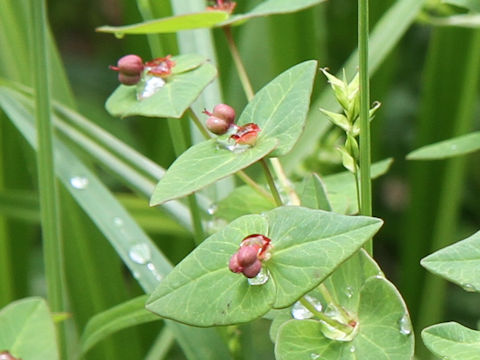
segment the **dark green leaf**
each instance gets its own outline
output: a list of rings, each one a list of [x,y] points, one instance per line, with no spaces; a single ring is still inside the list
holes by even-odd
[[[478,359],[480,352],[480,331],[476,331],[465,327],[457,323],[449,322],[430,326],[422,331],[422,339],[429,350],[437,356],[443,359],[456,360],[474,360]]]
[[[355,252],[378,230],[382,223],[379,219],[363,217],[350,217],[322,211],[298,207],[281,207],[261,215],[247,215],[236,220],[219,232],[208,238],[175,268],[161,283],[148,301],[147,308],[161,316],[197,326],[224,325],[245,322],[258,318],[272,308],[287,307],[304,294],[315,287],[339,265]],[[263,264],[269,279],[264,285],[250,285],[243,275],[231,273],[228,268],[229,259],[237,250],[242,239],[251,234],[264,234],[272,240],[271,258]],[[218,290],[212,292],[212,287]]]
[[[137,86],[142,86],[139,84],[132,86],[120,85],[108,99],[106,103],[106,108],[112,115],[126,117],[124,116],[138,115],[154,117],[165,117],[178,118],[182,116],[185,111],[195,100],[199,96],[201,92],[216,76],[217,72],[214,66],[206,61],[206,59],[198,55],[183,55],[171,58],[177,63],[172,70],[172,75],[168,77],[166,84],[151,96],[141,100],[137,100]]]
[[[422,147],[408,154],[406,159],[413,160],[430,160],[443,159],[468,154],[480,150],[480,132],[475,132],[467,135],[457,137]]]
[[[141,34],[164,33],[173,33],[178,31],[185,30],[211,27],[229,18],[229,13],[222,11],[205,11],[203,12],[179,15],[156,20],[146,21],[141,23],[124,26],[120,26],[116,27],[112,26],[103,26],[96,29],[97,31],[102,32],[114,33],[117,35],[121,36],[125,34]]]
[[[45,301],[39,298],[28,298],[11,303],[0,311],[0,351],[4,350],[8,350],[13,356],[27,360],[55,360],[60,358],[57,350],[56,333],[51,314]]]
[[[477,0],[444,0],[441,2],[445,3],[463,7],[472,11],[476,12],[480,12],[480,2]]]
[[[468,238],[438,251],[421,260],[421,264],[426,268],[433,273],[443,277],[461,286],[466,290],[480,292],[480,279],[479,275],[480,263],[480,232],[477,232]]]

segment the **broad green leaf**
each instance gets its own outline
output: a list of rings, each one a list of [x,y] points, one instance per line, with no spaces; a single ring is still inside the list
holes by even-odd
[[[124,116],[139,115],[153,117],[165,117],[178,118],[182,116],[185,111],[195,100],[199,96],[201,92],[216,76],[217,72],[214,66],[198,55],[180,55],[171,59],[177,63],[172,70],[172,75],[167,78],[166,84],[151,96],[142,100],[137,100],[137,88],[140,84],[133,86],[120,85],[107,100],[106,104],[106,108],[112,115],[126,117]],[[176,66],[178,68],[175,73]]]
[[[281,308],[289,306],[301,296],[315,287],[339,265],[355,252],[378,230],[382,223],[379,219],[364,217],[350,217],[327,212],[299,207],[281,207],[268,212],[263,215],[247,215],[234,221],[219,232],[208,238],[178,265],[160,284],[147,302],[147,309],[167,318],[193,325],[200,326],[226,325],[250,321],[263,315],[273,308]],[[228,267],[229,258],[237,251],[242,239],[251,234],[264,234],[272,240],[271,258],[264,263],[264,270],[270,277],[264,285],[250,285],[243,275],[231,273]]]
[[[411,331],[411,326],[406,307],[400,295],[393,285],[381,276],[373,276],[366,280],[359,292],[358,303],[353,311],[357,314],[358,322],[358,332],[352,341],[339,341],[328,339],[322,335],[322,326],[320,322],[314,319],[302,320],[291,320],[281,325],[277,338],[275,352],[277,360],[322,359],[333,359],[352,360],[356,359],[369,360],[412,360],[414,340]]]
[[[441,2],[445,3],[463,7],[472,11],[479,12],[480,12],[480,2],[477,0],[444,0]]]
[[[59,359],[56,340],[56,333],[51,314],[45,301],[39,298],[28,298],[11,303],[0,311],[0,351],[4,350],[8,350],[13,356],[27,360],[54,360]]]
[[[279,140],[278,147],[272,152],[271,156],[279,156],[288,153],[298,139],[303,129],[310,102],[310,98],[314,79],[316,74],[317,66],[317,61],[306,61],[291,68],[281,74],[259,91],[245,109],[238,120],[238,125],[254,122],[260,127],[259,139],[266,137],[268,138],[273,137]]]
[[[353,313],[358,306],[360,290],[367,279],[373,276],[381,276],[383,275],[379,267],[371,257],[362,249],[346,261],[329,276],[322,284],[327,288],[335,302],[340,305],[346,310]],[[274,319],[270,333],[273,342],[276,342],[278,331],[282,324],[292,319],[292,308],[288,308],[279,313]],[[324,298],[322,293],[318,287],[307,294],[315,298],[322,304],[324,311],[328,308],[328,300]]]
[[[476,360],[479,358],[480,350],[480,331],[476,331],[465,327],[455,322],[449,322],[430,326],[422,331],[422,339],[427,348],[434,354],[442,359],[455,360]]]
[[[209,28],[228,19],[229,13],[222,11],[204,11],[199,13],[184,14],[155,20],[147,21],[141,23],[123,26],[103,26],[96,29],[96,31],[101,32],[115,33],[118,36],[122,36],[125,34],[141,34],[164,33],[173,33],[184,30],[203,28]]]
[[[112,334],[123,329],[134,326],[153,321],[157,321],[161,319],[145,309],[145,303],[148,295],[144,295],[116,306],[92,317],[86,326],[82,336],[81,343],[82,353],[86,353],[90,349],[97,343]]]
[[[422,147],[408,154],[406,159],[413,160],[431,160],[442,159],[464,155],[476,151],[480,150],[480,132],[475,132],[468,134]]]
[[[294,0],[296,1],[288,0],[268,0],[262,2],[251,10],[246,13],[234,15],[227,20],[217,25],[218,26],[222,26],[230,24],[234,25],[243,23],[248,20],[253,18],[267,16],[277,14],[282,14],[296,12],[318,4],[326,0]]]
[[[477,232],[468,238],[438,251],[422,259],[421,264],[426,268],[433,273],[443,277],[461,286],[466,290],[480,292],[480,232]]]
[[[216,138],[205,141],[193,146],[177,158],[157,185],[152,196],[150,203],[153,206],[161,204],[164,202],[190,194],[204,187],[230,175],[246,167],[263,158],[271,152],[277,145],[278,141],[273,138],[263,138],[258,140],[254,147],[238,153],[224,148],[219,145]]]

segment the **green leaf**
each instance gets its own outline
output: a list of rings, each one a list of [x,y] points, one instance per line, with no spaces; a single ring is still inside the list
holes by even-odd
[[[54,360],[59,359],[56,340],[56,335],[51,313],[50,312],[45,301],[39,298],[28,298],[11,303],[0,311],[0,350],[8,350],[14,357],[31,360]]]
[[[228,19],[229,13],[222,11],[205,11],[196,13],[185,14],[153,20],[131,25],[114,27],[115,26],[103,26],[96,29],[96,31],[101,32],[115,33],[118,36],[122,36],[125,34],[141,34],[164,33],[174,33],[178,31],[185,30],[203,28],[209,28]]]
[[[212,139],[205,141],[193,146],[180,156],[176,160],[170,167],[164,176],[157,185],[152,196],[150,203],[153,206],[161,204],[164,202],[190,194],[200,189],[240,170],[245,168],[269,154],[277,145],[277,140],[272,138],[263,138],[258,140],[254,146],[244,151],[239,153],[220,147],[216,139]]]
[[[466,14],[456,15],[445,17],[429,17],[429,22],[436,26],[450,26],[470,28],[476,28],[480,27],[480,14],[473,13]]]
[[[206,61],[206,59],[198,55],[180,55],[171,59],[177,63],[172,70],[172,75],[166,79],[166,84],[151,96],[142,100],[137,100],[137,88],[142,83],[132,86],[120,85],[107,100],[106,104],[106,108],[109,113],[115,116],[124,116],[139,115],[153,117],[164,117],[177,118],[181,117],[187,108],[192,104],[202,91],[216,76],[217,72],[214,66]]]
[[[444,0],[441,2],[445,3],[463,7],[472,11],[476,12],[480,12],[480,2],[477,0]]]
[[[303,190],[298,192],[300,197],[302,206],[308,207],[309,208],[330,211],[332,210],[328,197],[327,192],[325,185],[320,177],[316,174],[312,174],[304,179],[303,186]]]
[[[145,303],[148,295],[144,295],[128,301],[105,311],[92,317],[86,326],[82,335],[81,344],[82,353],[86,353],[90,349],[97,343],[112,334],[126,328],[154,321],[160,320],[160,318],[145,309]]]
[[[466,290],[480,292],[480,278],[478,274],[480,267],[480,232],[477,232],[468,238],[438,251],[422,259],[421,264],[426,268],[433,273],[443,277],[461,286]]]
[[[474,360],[478,359],[480,352],[480,331],[475,331],[453,322],[449,322],[430,326],[422,331],[422,338],[427,348],[434,354],[442,359],[457,360]]]
[[[267,16],[277,14],[282,14],[296,12],[318,4],[326,0],[297,0],[293,1],[289,0],[267,0],[269,1],[264,1],[251,10],[244,14],[233,15],[227,20],[217,26],[223,26],[229,24],[235,25],[243,23],[248,20],[253,18]]]
[[[304,294],[315,287],[339,265],[356,251],[378,230],[382,223],[379,219],[364,217],[350,217],[322,211],[298,207],[281,207],[268,212],[263,215],[247,215],[236,220],[217,233],[208,238],[178,265],[160,284],[147,302],[147,309],[167,318],[197,326],[226,325],[250,321],[263,315],[273,308],[280,308],[289,306]],[[250,285],[243,275],[231,273],[228,267],[229,259],[237,251],[242,239],[251,234],[264,234],[272,240],[271,258],[263,264],[270,279],[263,285]]]
[[[398,292],[391,283],[381,276],[376,275],[367,279],[360,288],[355,305],[355,296],[349,296],[345,289],[336,293],[351,302],[351,307],[346,309],[355,311],[358,321],[358,332],[353,340],[347,342],[334,340],[324,337],[322,332],[323,328],[321,322],[313,319],[303,320],[291,320],[285,323],[280,327],[276,343],[275,352],[277,360],[320,359],[338,359],[347,360],[351,359],[374,360],[412,360],[414,339],[411,333],[411,326],[406,307]]]
[[[408,154],[406,159],[413,160],[433,160],[442,159],[464,155],[480,150],[480,132],[474,132],[469,134],[457,137],[422,147]]]
[[[288,153],[300,136],[304,126],[309,106],[313,83],[316,73],[317,61],[306,61],[289,69],[277,77],[256,94],[254,98],[247,106],[239,118],[238,123],[240,125],[253,122],[260,127],[259,139],[265,137],[273,137],[279,140],[278,148],[272,152],[271,156],[279,156]]]

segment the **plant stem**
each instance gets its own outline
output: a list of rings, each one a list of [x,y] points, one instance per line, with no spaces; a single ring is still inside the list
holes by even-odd
[[[238,49],[235,42],[231,31],[231,27],[227,25],[222,28],[225,34],[229,48],[233,58],[240,80],[248,101],[252,100],[254,96],[254,92],[246,70],[241,59]]]
[[[200,132],[205,139],[210,139],[211,137],[209,133],[191,107],[189,107],[187,111],[188,114]]]
[[[359,76],[360,98],[360,188],[361,192],[360,197],[361,201],[360,214],[368,216],[372,216],[372,204],[371,181],[370,169],[371,159],[371,145],[370,134],[369,111],[369,84],[368,61],[368,45],[369,17],[368,0],[358,0],[358,38],[359,60]],[[365,245],[367,251],[371,256],[373,251],[371,238]]]
[[[286,175],[281,163],[278,158],[270,158],[270,161],[279,180],[284,190],[287,194],[289,198],[291,205],[300,206],[301,202],[297,194],[290,181]]]
[[[259,160],[259,161],[262,166],[263,167],[267,182],[269,186],[276,204],[278,206],[282,206],[283,204],[279,193],[276,187],[274,180],[267,163],[264,159]]]
[[[45,271],[47,282],[47,294],[50,307],[53,312],[64,312],[66,303],[65,294],[65,277],[63,263],[63,247],[60,226],[58,200],[58,192],[54,167],[53,140],[53,133],[51,117],[51,98],[49,80],[50,74],[47,32],[47,8],[45,0],[31,0],[30,4],[32,12],[32,32],[31,36],[32,52],[32,60],[35,94],[35,112],[36,116],[38,149],[37,154],[39,189]],[[63,323],[59,327],[60,342],[60,351],[63,359],[67,359],[65,327]]]
[[[320,311],[317,310],[305,297],[301,297],[299,300],[302,305],[308,310],[316,317],[320,320],[333,327],[347,334],[350,334],[353,330],[353,328],[329,317]]]

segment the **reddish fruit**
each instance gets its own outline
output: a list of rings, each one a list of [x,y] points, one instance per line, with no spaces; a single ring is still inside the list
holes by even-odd
[[[229,267],[230,271],[235,272],[233,273],[238,273],[243,271],[243,267],[241,267],[238,261],[238,253],[235,253],[230,259],[229,263]]]
[[[260,248],[261,247],[255,246],[243,246],[238,250],[237,255],[237,260],[240,266],[247,267],[253,264],[257,259],[257,255]]]
[[[235,111],[231,106],[224,104],[219,104],[214,107],[213,111],[213,115],[219,118],[226,120],[229,124],[233,124],[235,120],[236,115]]]
[[[253,278],[258,275],[259,272],[261,271],[262,265],[261,261],[257,259],[254,263],[249,266],[244,268],[243,270],[243,274],[248,278]]]
[[[133,85],[137,84],[140,80],[141,79],[141,75],[140,74],[134,75],[128,75],[120,72],[118,75],[118,78],[119,82],[125,85]]]
[[[230,123],[224,119],[217,117],[213,116],[209,116],[207,119],[206,124],[207,129],[213,133],[217,135],[222,135],[226,133],[230,127]]]
[[[110,66],[111,69],[117,71],[126,75],[140,75],[144,68],[143,61],[139,56],[135,55],[126,55],[119,59],[116,66]]]
[[[236,6],[236,2],[235,2],[228,0],[216,0],[214,5],[210,6],[207,7],[207,10],[218,10],[225,11],[230,13],[233,12],[233,11]]]

